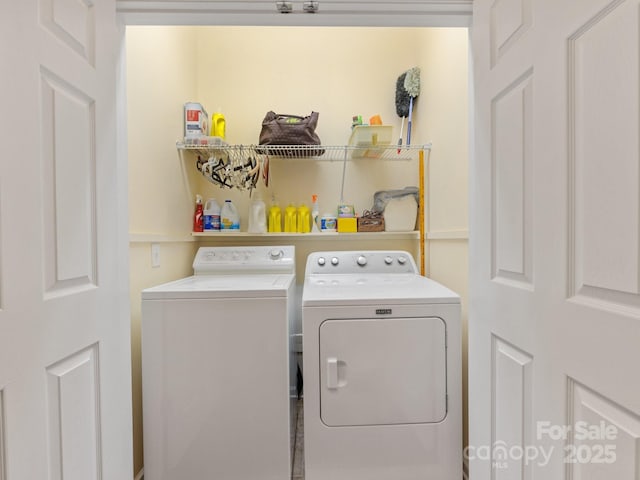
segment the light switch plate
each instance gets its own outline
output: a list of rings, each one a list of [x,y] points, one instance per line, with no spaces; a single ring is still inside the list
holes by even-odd
[[[160,267],[160,245],[157,243],[152,243],[151,246],[151,260],[152,268],[155,268]]]

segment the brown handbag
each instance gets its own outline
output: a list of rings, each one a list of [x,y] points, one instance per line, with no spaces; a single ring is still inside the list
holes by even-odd
[[[316,156],[322,155],[325,150],[321,148],[312,148],[321,145],[320,139],[315,132],[319,116],[319,112],[312,112],[311,115],[305,117],[285,114],[277,114],[272,111],[268,111],[263,120],[259,140],[259,146],[274,146],[267,148],[262,148],[258,150],[271,155],[293,157]],[[277,148],[277,146],[290,146],[295,148]]]

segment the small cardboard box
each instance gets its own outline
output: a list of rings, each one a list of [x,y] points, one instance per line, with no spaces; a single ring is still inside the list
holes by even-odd
[[[358,232],[379,232],[385,230],[385,225],[383,216],[375,217],[368,217],[364,216],[358,218]]]

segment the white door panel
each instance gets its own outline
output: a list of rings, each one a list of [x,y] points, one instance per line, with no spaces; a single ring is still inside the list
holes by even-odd
[[[0,10],[0,50],[2,61],[0,136],[3,147],[0,188],[0,479],[131,479],[130,378],[128,296],[122,285],[126,285],[126,258],[118,255],[127,239],[117,215],[118,197],[127,187],[118,183],[115,126],[115,77],[118,41],[114,1],[31,0],[22,2],[4,2]]]
[[[638,131],[640,127],[638,119],[638,5],[633,2],[625,2],[590,19],[569,40],[568,62],[570,69],[568,87],[569,105],[569,179],[573,186],[570,197],[569,214],[573,229],[569,246],[571,258],[572,293],[605,302],[631,304],[638,308],[638,280],[639,216],[638,193]],[[616,86],[604,94],[598,94],[611,78],[616,78]],[[623,56],[619,46],[624,46]]]
[[[640,50],[640,3],[636,0],[617,1],[489,0],[474,3],[473,55],[475,92],[475,154],[472,177],[472,218],[469,339],[470,471],[472,479],[599,478],[638,479],[632,466],[640,460],[637,437],[640,414],[640,385],[633,381],[635,365],[640,363],[639,216],[640,183],[638,133],[640,126],[639,64]],[[617,433],[584,440],[578,431],[586,425],[599,426],[602,421]]]

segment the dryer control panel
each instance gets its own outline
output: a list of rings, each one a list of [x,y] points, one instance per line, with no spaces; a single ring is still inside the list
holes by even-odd
[[[420,274],[411,254],[405,251],[329,251],[311,253],[308,257],[306,266],[305,275],[318,274],[350,274],[354,273],[365,274],[376,274],[383,273],[387,274],[400,273]]]

